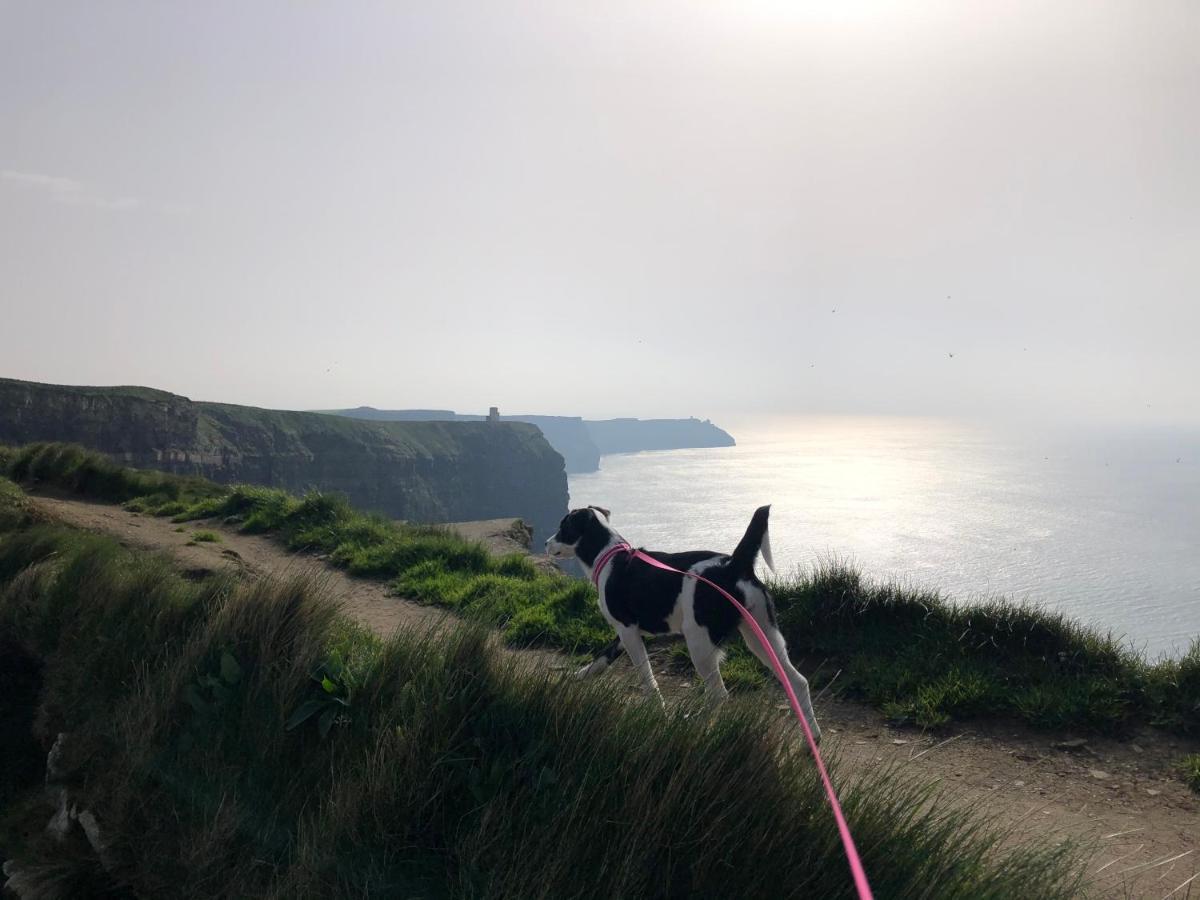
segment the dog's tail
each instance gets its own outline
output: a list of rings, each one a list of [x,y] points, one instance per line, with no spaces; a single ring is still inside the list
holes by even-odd
[[[769,538],[768,521],[770,506],[766,505],[756,510],[744,535],[731,556],[733,564],[742,572],[752,574],[757,556],[761,552],[764,560],[773,573],[774,567]]]

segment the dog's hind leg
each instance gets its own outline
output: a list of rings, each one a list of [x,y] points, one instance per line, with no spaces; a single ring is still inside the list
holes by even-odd
[[[575,677],[581,679],[591,678],[602,673],[625,651],[619,636],[608,644],[592,662],[582,667],[575,673]]]
[[[729,696],[720,672],[721,652],[711,639],[707,628],[697,625],[684,628],[684,635],[691,659],[698,674],[704,682],[707,702],[710,707],[717,707]]]
[[[751,612],[767,637],[775,653],[779,660],[817,742],[821,741],[821,732],[816,720],[812,704],[808,682],[792,664],[788,656],[784,637],[767,615],[760,615],[761,608],[751,607]],[[774,676],[774,670],[769,656],[747,624],[743,621],[738,627],[747,646]]]
[[[620,628],[619,633],[621,643],[630,657],[631,662],[641,677],[645,694],[657,696],[660,704],[665,705],[651,666],[641,633],[637,626],[633,625]]]

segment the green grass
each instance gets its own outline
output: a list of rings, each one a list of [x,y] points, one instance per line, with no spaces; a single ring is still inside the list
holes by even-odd
[[[299,499],[280,490],[239,485],[220,497],[205,499],[174,517],[180,520],[214,518],[239,525],[247,533],[271,533],[290,548],[326,554],[330,563],[358,576],[388,580],[402,596],[454,610],[461,615],[501,630],[509,642],[522,645],[544,645],[575,652],[595,651],[611,640],[610,629],[599,614],[592,589],[585,582],[542,574],[521,554],[495,559],[481,546],[464,540],[443,528],[399,523],[355,511],[342,497],[313,493]]]
[[[214,543],[221,542],[221,536],[212,530],[201,530],[192,533],[191,541],[197,543],[203,543],[207,542]]]
[[[0,531],[17,527],[24,522],[28,514],[26,496],[19,486],[6,478],[0,477]],[[4,458],[0,455],[0,465]],[[0,454],[4,448],[0,447]]]
[[[1200,734],[1200,639],[1182,657],[1151,663],[1120,640],[1033,605],[998,601],[959,605],[935,593],[870,581],[849,566],[833,563],[770,584],[791,651],[818,690],[839,672],[836,689],[879,707],[895,720],[933,729],[976,717],[1009,716],[1046,729],[1089,729],[1115,733],[1148,723],[1184,734]],[[97,454],[58,445],[36,445],[0,455],[4,470],[13,477],[125,501],[124,507],[185,522],[214,518],[251,533],[269,533],[293,549],[315,551],[354,575],[389,581],[402,596],[445,608],[500,630],[511,644],[545,646],[571,653],[593,653],[612,639],[611,630],[599,614],[593,589],[585,582],[544,574],[519,555],[495,560],[482,548],[438,527],[402,524],[358,512],[340,497],[315,493],[299,498],[277,489],[243,486],[225,489],[200,481],[123,469]],[[764,669],[736,642],[722,670],[730,687],[755,687],[769,682]]]
[[[165,507],[177,504],[179,511],[202,498],[217,496],[224,492],[223,488],[203,479],[178,476],[152,471],[124,468],[114,463],[106,456],[73,444],[35,443],[15,449],[7,448],[0,452],[0,472],[13,481],[33,485],[44,485],[95,498],[115,502],[128,502],[131,510],[165,514]]]
[[[1200,793],[1200,754],[1190,754],[1184,758],[1179,767],[1185,782],[1193,791]]]
[[[837,563],[820,566],[810,574],[771,584],[788,644],[808,655],[837,660],[845,667],[839,683],[899,719],[936,727],[949,721],[987,714],[1006,714],[1044,728],[1089,727],[1095,729],[1120,729],[1147,722],[1185,733],[1200,732],[1200,641],[1183,658],[1151,664],[1120,640],[1033,605],[999,601],[969,605],[952,603],[938,594],[873,583],[849,567]]]
[[[0,855],[63,896],[96,896],[106,891],[185,898],[398,896],[439,898],[742,897],[846,897],[851,893],[846,865],[810,759],[767,736],[779,715],[753,695],[708,719],[686,704],[664,716],[654,704],[628,704],[603,687],[534,673],[496,655],[478,628],[435,639],[406,633],[384,643],[346,621],[310,581],[269,579],[186,581],[162,558],[124,549],[111,540],[23,520],[0,538],[0,635],[16,652],[0,656],[0,671],[20,676],[25,689],[7,697],[5,738],[21,761],[41,760],[59,732],[68,734],[61,765],[70,772],[71,801],[96,813],[108,848],[108,874],[80,837],[60,844],[44,834],[53,806],[39,767],[4,767],[9,802],[0,805]],[[1002,835],[898,771],[875,771],[856,780],[839,777],[843,802],[878,897],[895,897],[994,898],[1075,897],[1081,871],[1063,846],[1001,847]]]

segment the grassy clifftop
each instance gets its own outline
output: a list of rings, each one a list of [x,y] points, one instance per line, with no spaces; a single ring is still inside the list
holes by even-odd
[[[50,391],[80,399],[99,401],[124,398],[160,403],[168,403],[187,399],[163,390],[143,386],[129,385],[107,386],[82,386],[52,385],[4,378],[0,378],[0,390],[28,392],[29,396],[35,401]]]
[[[1151,663],[1120,641],[1037,607],[999,602],[980,605],[957,604],[938,595],[873,582],[846,566],[831,566],[772,583],[781,625],[793,654],[806,657],[813,684],[819,688],[840,669],[839,687],[885,710],[893,718],[933,728],[974,717],[1011,716],[1045,728],[1083,728],[1113,732],[1150,724],[1186,734],[1200,733],[1200,641],[1182,658]],[[187,520],[214,517],[240,523],[242,529],[271,534],[292,548],[319,551],[354,574],[390,581],[401,596],[449,608],[468,618],[496,627],[515,645],[541,644],[571,652],[594,652],[612,639],[588,583],[540,573],[523,556],[494,561],[480,548],[441,530],[401,525],[357,512],[345,500],[318,493],[299,498],[280,491],[249,487],[222,488],[119,469],[106,460],[66,447],[42,446],[0,454],[2,470],[18,480],[47,482],[129,503],[137,510]],[[724,672],[732,685],[762,684],[763,669],[735,644]]]
[[[0,479],[0,676],[1,692],[0,853],[10,875],[39,896],[553,898],[850,897],[848,871],[810,760],[773,742],[770,704],[736,705],[712,721],[685,707],[665,718],[655,704],[627,705],[601,685],[584,685],[519,669],[497,656],[477,630],[437,640],[402,634],[385,644],[343,619],[317,586],[302,580],[184,580],[163,559],[123,549],[112,541],[31,520],[11,484]],[[1062,847],[1015,846],[902,772],[877,770],[856,780],[840,778],[843,803],[878,897],[973,898],[1070,897],[1082,874]]]
[[[358,419],[296,411],[273,410],[222,403],[196,402],[205,426],[216,443],[233,448],[238,440],[251,433],[261,440],[277,441],[280,437],[296,442],[355,440],[380,443],[380,435],[387,435],[383,444],[390,453],[409,458],[460,457],[468,450],[464,435],[488,435],[486,422],[415,421],[411,422],[380,421],[368,423]],[[533,425],[513,423],[504,429],[516,436],[519,445],[540,457],[553,460],[553,451]]]

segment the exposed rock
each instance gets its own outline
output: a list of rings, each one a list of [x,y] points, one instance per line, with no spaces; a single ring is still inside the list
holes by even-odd
[[[65,839],[71,829],[72,821],[68,792],[65,788],[58,788],[58,808],[47,824],[46,831],[57,840],[61,841]]]
[[[89,809],[77,812],[73,809],[72,814],[83,830],[90,845],[106,870],[111,871],[114,864],[108,853],[108,846],[101,834],[100,827],[95,815]]]
[[[559,572],[552,560],[543,554],[533,554],[533,531],[523,520],[507,518],[468,522],[446,523],[446,527],[468,540],[481,543],[493,556],[503,556],[516,553],[528,555],[535,566],[547,572]]]
[[[46,767],[46,791],[55,801],[55,811],[46,825],[46,833],[60,843],[66,844],[77,824],[104,871],[112,871],[115,865],[95,814],[88,809],[80,810],[72,801],[70,788],[60,782],[70,778],[72,771],[67,762],[69,737],[68,733],[59,733],[47,756]],[[25,866],[18,860],[7,860],[1,868],[5,877],[3,888],[22,900],[55,900],[63,896],[58,880],[59,868],[33,865]]]
[[[1054,749],[1062,750],[1072,752],[1086,749],[1088,743],[1086,739],[1080,738],[1054,742],[1050,745]]]
[[[63,780],[68,774],[64,762],[67,734],[60,731],[47,757],[46,768],[46,780],[47,784]]]
[[[34,873],[23,870],[17,860],[7,860],[0,869],[5,877],[3,888],[22,900],[36,900],[43,895],[40,884]]]
[[[513,553],[531,553],[533,530],[519,518],[503,518],[478,521],[446,523],[446,527],[468,540],[482,543],[491,552],[496,555],[503,555]]]

